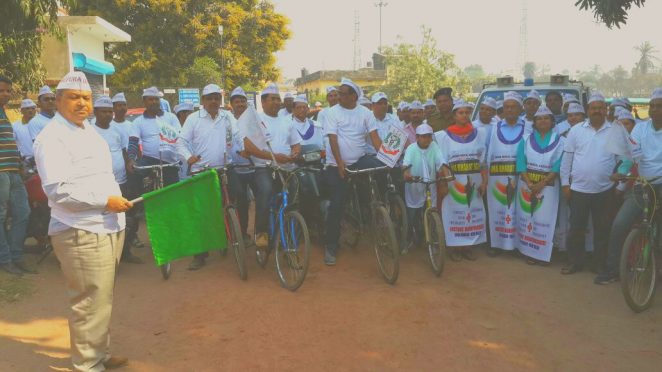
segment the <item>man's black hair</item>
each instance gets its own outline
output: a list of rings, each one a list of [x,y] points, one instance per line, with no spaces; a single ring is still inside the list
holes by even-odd
[[[444,96],[452,97],[452,95],[453,89],[450,87],[446,87],[438,89],[436,92],[435,92],[433,97],[435,100],[440,96]]]

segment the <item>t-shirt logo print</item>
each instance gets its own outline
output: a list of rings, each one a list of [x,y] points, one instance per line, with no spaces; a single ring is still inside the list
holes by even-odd
[[[160,121],[159,122],[159,127],[160,131],[159,135],[162,142],[165,142],[169,144],[175,144],[177,140],[178,135],[176,131],[168,125]]]

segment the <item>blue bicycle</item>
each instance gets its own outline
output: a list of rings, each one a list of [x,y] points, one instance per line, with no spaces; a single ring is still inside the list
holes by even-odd
[[[298,211],[292,208],[296,203],[299,182],[296,173],[297,169],[288,170],[278,166],[269,165],[277,173],[281,181],[281,191],[273,196],[269,205],[269,223],[268,228],[269,242],[266,252],[257,251],[257,262],[265,268],[270,252],[275,249],[276,259],[276,267],[281,285],[291,291],[295,291],[302,285],[308,271],[310,251],[310,241],[307,226],[303,217]],[[290,201],[290,194],[294,195]]]

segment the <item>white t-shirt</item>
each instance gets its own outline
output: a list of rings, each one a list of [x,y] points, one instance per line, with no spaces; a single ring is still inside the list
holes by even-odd
[[[134,131],[132,122],[126,120],[122,122],[116,122],[115,120],[111,120],[110,126],[118,130],[118,131],[122,137],[122,140],[125,147],[123,148],[128,148],[129,137]]]
[[[385,118],[382,120],[377,119],[373,114],[371,119],[374,123],[377,129],[378,134],[381,140],[383,141],[389,132],[391,125],[404,130],[404,126],[402,122],[394,115],[387,112]],[[369,135],[366,138],[366,153],[371,154],[375,154],[377,153],[373,145]]]
[[[33,140],[30,134],[29,129],[29,124],[23,124],[21,119],[12,124],[12,125],[16,143],[21,156],[25,158],[28,157],[33,157]]]
[[[181,130],[181,126],[176,116],[172,113],[166,112],[161,116],[157,116],[153,118],[148,118],[143,115],[136,118],[133,123],[133,136],[138,137],[142,146],[143,155],[156,159],[160,159],[167,163],[175,163],[179,161],[176,149],[176,144],[177,138]]]
[[[409,171],[412,176],[416,177],[420,177],[425,181],[433,181],[436,177],[437,172],[446,162],[439,146],[434,140],[427,149],[421,149],[416,142],[406,149],[403,164],[405,166],[411,165]],[[419,183],[405,183],[405,201],[408,208],[420,208],[424,207],[426,199],[426,186]],[[432,205],[436,207],[436,185],[430,185],[432,200]]]
[[[125,163],[123,155],[123,151],[128,145],[128,137],[126,142],[124,142],[121,132],[115,127],[111,125],[108,129],[101,128],[95,125],[94,127],[108,145],[110,151],[114,176],[117,183],[121,185],[127,182],[127,177]]]
[[[264,126],[263,132],[265,136],[270,142],[271,148],[274,154],[282,154],[289,155],[291,152],[291,146],[301,143],[301,137],[294,127],[292,121],[285,117],[272,117],[263,113],[259,113],[258,116]],[[252,156],[251,158],[255,166],[265,166],[269,160],[259,158]],[[269,147],[264,144],[254,143],[255,146],[264,151],[269,151]]]
[[[353,164],[366,154],[366,137],[369,133],[378,130],[372,119],[373,115],[371,111],[361,105],[357,105],[354,109],[345,109],[340,105],[336,105],[329,110],[326,119],[326,131],[327,135],[333,134],[337,135],[339,150],[345,165],[348,166]],[[337,164],[329,143],[326,150],[327,164],[333,165]]]
[[[33,142],[38,135],[53,118],[49,118],[41,113],[38,113],[32,118],[28,124],[28,129]]]

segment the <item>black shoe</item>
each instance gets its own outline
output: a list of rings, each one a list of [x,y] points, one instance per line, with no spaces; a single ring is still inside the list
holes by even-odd
[[[2,264],[0,265],[0,269],[10,274],[18,276],[22,276],[24,272],[13,263],[9,262],[11,263]]]
[[[205,258],[203,257],[195,257],[191,263],[188,268],[188,270],[194,271],[198,270],[203,267],[206,263]]]
[[[33,268],[28,265],[23,261],[18,261],[13,263],[15,267],[16,267],[20,270],[25,273],[32,274],[37,274],[38,272]]]
[[[564,275],[570,275],[574,274],[583,270],[583,267],[579,266],[581,265],[572,264],[572,265],[565,267],[561,270],[561,274]]]
[[[594,283],[600,285],[604,285],[612,283],[618,281],[618,275],[609,273],[601,273],[594,279]]]

